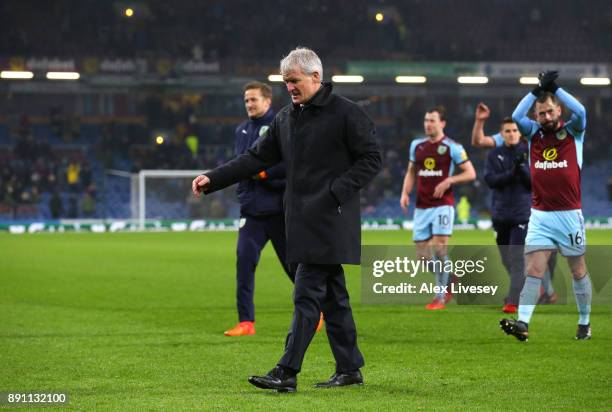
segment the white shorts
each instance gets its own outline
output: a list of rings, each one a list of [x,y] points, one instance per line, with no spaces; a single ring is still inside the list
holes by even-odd
[[[563,256],[580,256],[584,254],[586,249],[586,236],[584,220],[581,209],[562,211],[544,211],[532,209],[525,241],[525,253],[530,253],[539,250],[545,250],[558,249]]]
[[[413,229],[413,239],[415,242],[428,240],[434,235],[443,235],[448,236],[452,235],[454,219],[454,207],[449,205],[444,205],[442,206],[427,208],[416,208],[414,212]]]

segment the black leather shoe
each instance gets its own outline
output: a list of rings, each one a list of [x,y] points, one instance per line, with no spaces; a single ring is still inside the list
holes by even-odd
[[[363,378],[361,372],[358,370],[353,372],[341,373],[337,372],[331,376],[329,380],[325,382],[316,383],[315,387],[320,388],[327,388],[343,386],[354,385],[363,385]]]
[[[290,374],[280,366],[277,366],[264,376],[250,376],[248,379],[249,383],[261,389],[271,389],[276,390],[279,392],[296,392],[297,378],[295,374]]]

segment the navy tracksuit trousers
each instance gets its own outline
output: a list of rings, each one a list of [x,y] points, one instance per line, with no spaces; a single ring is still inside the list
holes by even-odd
[[[245,216],[246,222],[239,230],[237,249],[237,287],[236,291],[239,322],[256,320],[253,299],[254,293],[255,270],[259,261],[262,250],[270,239],[282,266],[293,283],[295,279],[295,270],[290,270],[286,260],[286,239],[284,217],[282,214],[255,217]]]
[[[520,293],[523,287],[525,276],[525,269],[524,246],[528,225],[526,222],[521,224],[511,223],[497,220],[493,220],[493,227],[496,233],[496,243],[498,245],[503,264],[510,276],[510,287],[509,292],[505,299],[505,303],[518,305]]]

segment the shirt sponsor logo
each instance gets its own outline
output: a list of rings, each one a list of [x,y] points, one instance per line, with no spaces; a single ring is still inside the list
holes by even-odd
[[[548,170],[553,169],[563,168],[567,168],[568,164],[567,160],[559,161],[554,161],[557,159],[558,155],[557,149],[553,147],[545,149],[542,154],[545,160],[546,161],[536,161],[535,165],[534,165],[536,169]]]
[[[564,160],[559,162],[551,161],[536,161],[535,166],[536,169],[540,169],[545,170],[561,168],[567,168],[568,166],[567,160]]]
[[[441,177],[442,175],[442,170],[434,170],[436,165],[435,159],[432,157],[426,157],[423,163],[425,168],[420,170],[419,171],[418,175],[422,177]]]
[[[424,160],[424,164],[425,168],[429,170],[433,170],[435,167],[435,159],[432,157],[428,157]]]
[[[544,149],[543,154],[544,159],[548,161],[554,161],[558,157],[558,153],[556,148],[552,147],[550,148],[548,148]]]
[[[424,177],[442,177],[442,170],[423,170],[423,169],[419,171],[419,176]]]

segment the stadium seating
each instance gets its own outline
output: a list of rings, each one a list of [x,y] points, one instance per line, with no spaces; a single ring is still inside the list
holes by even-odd
[[[100,55],[115,57],[186,57],[196,55],[208,60],[278,59],[284,52],[284,42],[276,42],[269,39],[282,38],[291,44],[299,44],[308,37],[310,46],[327,55],[339,58],[378,59],[406,59],[457,61],[523,61],[612,62],[612,51],[601,33],[609,28],[610,2],[603,0],[591,0],[588,7],[570,0],[546,0],[535,3],[528,0],[475,0],[461,8],[452,0],[423,1],[419,0],[385,2],[381,4],[365,0],[321,1],[292,4],[292,13],[277,15],[277,11],[287,5],[280,0],[257,2],[244,0],[229,2],[181,2],[180,7],[164,2],[138,3],[132,24],[127,24],[120,8],[114,7],[113,2],[82,1],[78,8],[69,0],[42,3],[33,8],[26,2],[3,2],[0,6],[0,15],[13,16],[3,22],[4,36],[0,37],[0,54],[25,54],[66,57]],[[378,9],[388,14],[381,24],[376,23],[373,16]],[[252,22],[265,22],[266,30],[251,30],[245,36],[245,29],[258,26]],[[559,30],[563,30],[563,40],[559,39]],[[78,37],[78,42],[65,40]],[[60,30],[45,30],[55,26]],[[89,13],[94,6],[97,13]]]
[[[50,113],[49,109],[33,107],[33,115],[16,115],[0,118],[0,168],[4,169],[0,182],[0,219],[21,218],[50,218],[49,202],[52,190],[43,188],[40,198],[33,206],[30,201],[15,208],[8,207],[4,194],[12,171],[32,168],[38,156],[55,172],[64,209],[63,217],[71,216],[82,217],[80,202],[87,188],[81,186],[77,194],[69,190],[65,181],[65,170],[70,161],[89,165],[92,174],[91,181],[96,199],[96,210],[91,217],[127,218],[131,216],[129,179],[109,174],[109,169],[135,173],[142,169],[204,169],[211,168],[233,156],[233,134],[235,125],[242,120],[242,103],[239,96],[206,95],[201,104],[195,107],[199,121],[189,126],[200,139],[198,156],[194,159],[181,140],[179,132],[183,117],[180,113],[167,118],[167,124],[176,126],[162,130],[167,139],[163,145],[154,144],[154,129],[150,126],[146,112],[139,118],[82,116],[77,123],[64,116],[41,116],[36,113]],[[410,140],[421,134],[422,115],[427,103],[427,97],[410,99],[386,97],[375,99],[364,99],[366,109],[376,121],[384,158],[383,170],[363,193],[362,209],[366,217],[403,217],[398,205]],[[606,144],[607,132],[611,126],[605,115],[594,112],[590,117],[584,149],[583,195],[585,215],[590,216],[612,216],[612,206],[606,197],[605,187],[612,172],[607,160],[612,153]],[[477,170],[482,175],[486,151],[474,149],[468,145],[476,98],[464,98],[459,102],[456,96],[438,96],[437,101],[452,109],[459,106],[463,110],[450,111],[446,132],[465,146]],[[477,184],[456,188],[457,195],[466,194],[472,204],[472,214],[476,216],[488,210],[487,190],[480,177]],[[517,102],[507,97],[486,101],[493,108],[493,115],[487,126],[487,132],[494,133],[500,118]],[[175,206],[170,201],[156,206],[154,198],[149,206],[163,211],[168,219],[189,216],[183,198]],[[28,156],[18,153],[31,135],[30,144],[36,146],[39,154],[26,161],[20,159]],[[225,217],[237,217],[238,212],[231,200],[224,203]],[[76,213],[69,213],[68,206],[76,195],[78,205]],[[32,189],[27,175],[22,185],[27,191]],[[599,103],[588,99],[584,102],[587,107],[594,107]],[[16,203],[21,205],[20,198],[16,196]]]
[[[272,17],[286,2],[275,0],[262,3],[243,0],[228,2],[181,2],[179,6],[164,2],[137,2],[133,19],[128,22],[119,3],[82,0],[77,7],[73,1],[61,0],[31,6],[28,2],[8,1],[0,3],[0,16],[12,16],[3,20],[3,34],[0,38],[0,58],[8,61],[15,56],[112,59],[121,57],[151,59],[200,59],[219,62],[224,73],[237,75],[241,82],[253,73],[252,67],[274,68],[289,44],[298,45],[305,38],[325,58],[325,66],[336,72],[349,60],[495,62],[581,62],[610,64],[612,51],[604,34],[609,29],[612,1],[592,0],[587,7],[570,0],[545,0],[535,3],[528,0],[475,0],[459,8],[453,0],[420,0],[373,2],[364,0],[314,1],[292,5],[292,12]],[[144,169],[208,169],[233,156],[233,135],[236,124],[243,120],[243,100],[232,84],[232,92],[206,89],[184,95],[174,90],[164,94],[152,90],[114,95],[88,89],[87,93],[44,91],[32,98],[34,92],[8,92],[0,102],[0,219],[50,219],[49,201],[55,189],[64,206],[63,216],[82,217],[81,203],[86,192],[95,197],[95,211],[87,214],[93,217],[125,218],[131,216],[129,179],[108,173],[111,169],[134,173]],[[363,212],[366,217],[402,217],[398,204],[410,139],[420,135],[423,112],[433,104],[444,104],[450,112],[446,132],[465,146],[478,172],[482,172],[485,151],[469,149],[469,139],[475,106],[482,97],[450,90],[441,94],[392,96],[367,94],[358,100],[376,121],[384,156],[384,170],[363,193]],[[584,146],[583,198],[586,216],[612,216],[612,207],[604,191],[612,171],[608,165],[612,149],[607,143],[612,121],[602,108],[611,107],[612,99],[604,94],[580,96],[589,111],[587,135]],[[524,88],[517,85],[512,92],[486,99],[493,112],[486,131],[493,133],[501,118],[510,114]],[[481,181],[456,190],[470,198],[473,215],[487,212],[487,189]],[[65,171],[71,162],[91,169],[87,184],[68,188]],[[157,208],[172,218],[187,214],[186,207],[152,199],[152,212]],[[199,154],[194,158],[182,141],[188,133],[199,137]],[[33,173],[54,173],[55,183],[51,186],[32,182]],[[232,218],[239,213],[229,200],[222,209]],[[380,24],[373,17],[378,10],[386,15]],[[164,136],[164,145],[155,145],[155,136]],[[283,99],[275,98],[275,108],[281,107]],[[266,30],[250,30],[265,23]],[[562,42],[557,33],[562,26]]]

